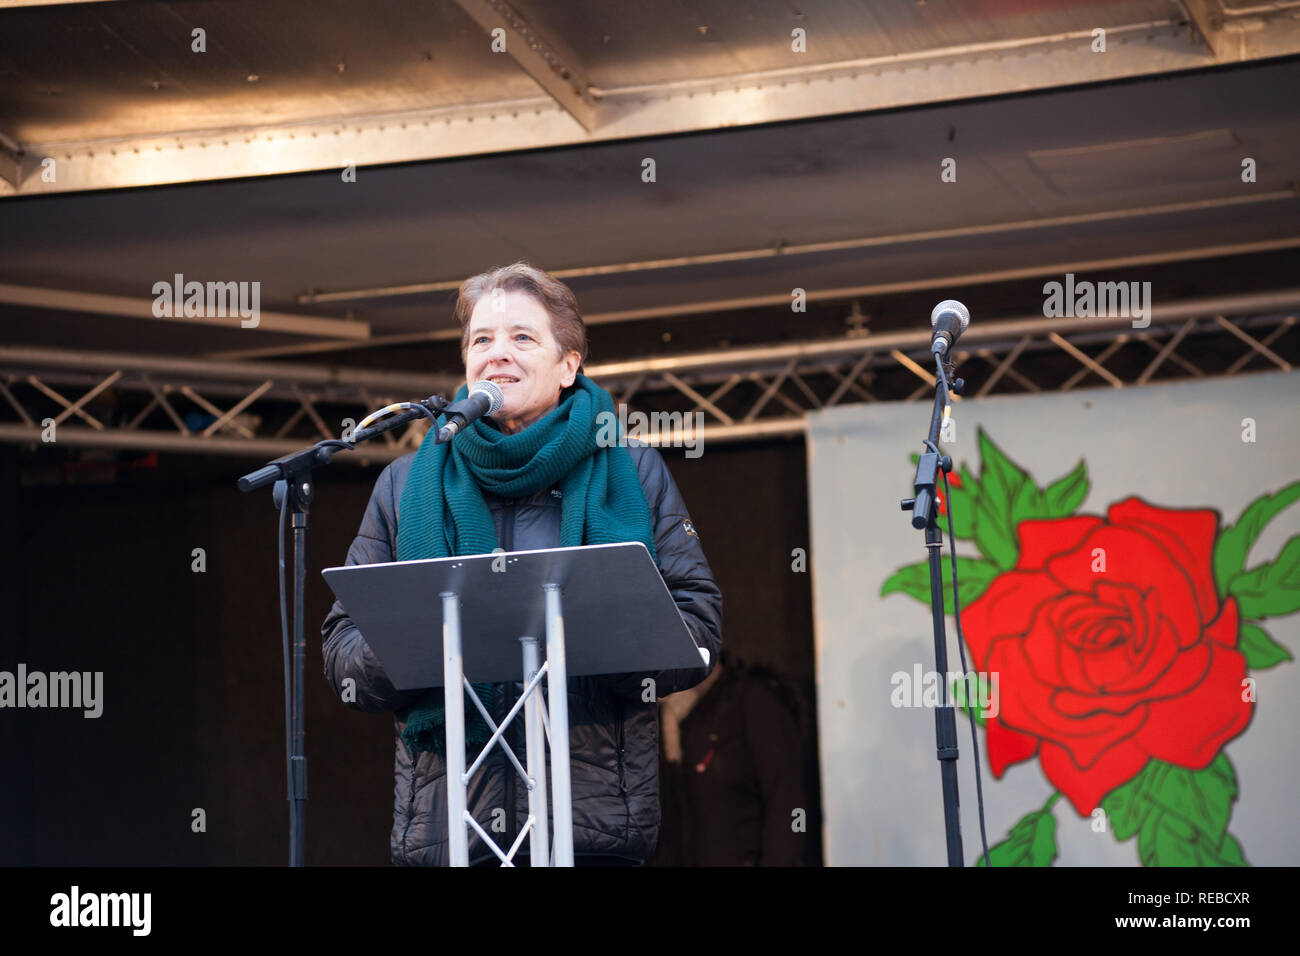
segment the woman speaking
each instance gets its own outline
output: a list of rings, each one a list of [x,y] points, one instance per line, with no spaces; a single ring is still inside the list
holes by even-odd
[[[348,565],[633,541],[645,543],[695,641],[716,664],[720,650],[722,598],[678,489],[657,449],[638,443],[597,443],[601,413],[617,414],[611,396],[581,373],[587,354],[586,331],[574,295],[564,283],[522,261],[472,277],[461,284],[456,305],[467,384],[493,380],[505,398],[495,417],[478,419],[448,443],[436,444],[432,430],[417,452],[398,458],[382,471],[347,559]],[[710,673],[704,666],[691,670],[575,678],[568,680],[574,856],[576,865],[637,865],[655,850],[659,828],[657,704],[644,691],[644,677],[653,677],[654,695],[662,696],[696,685]],[[443,691],[396,690],[342,604],[336,601],[322,628],[325,673],[339,698],[356,710],[394,712],[396,735],[394,824],[391,839],[392,861],[399,866],[449,864]],[[468,782],[467,809],[504,849],[512,844],[528,816],[527,790],[499,747]],[[498,725],[517,699],[522,685],[474,684],[474,689]],[[466,738],[477,750],[489,739],[488,727],[467,700]],[[493,852],[471,831],[470,864],[497,862]],[[523,751],[522,726],[515,720],[505,735],[516,754]],[[527,838],[514,859],[527,862]]]

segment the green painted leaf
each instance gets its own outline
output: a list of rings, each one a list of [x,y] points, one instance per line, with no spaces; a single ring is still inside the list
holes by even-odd
[[[1122,842],[1137,835],[1139,858],[1146,866],[1211,865],[1233,865],[1220,859],[1231,859],[1232,846],[1224,849],[1227,824],[1237,792],[1235,772],[1227,756],[1221,753],[1206,768],[1196,771],[1152,759],[1136,776],[1103,798],[1102,805],[1115,838]]]
[[[1233,578],[1243,570],[1250,550],[1266,524],[1281,511],[1300,498],[1300,481],[1296,481],[1274,494],[1265,493],[1245,508],[1234,525],[1223,530],[1216,541],[1213,558],[1214,574],[1221,595],[1226,595]]]
[[[1073,514],[1082,503],[1090,488],[1086,463],[1082,458],[1073,471],[1050,485],[1044,491],[1048,513],[1045,517],[1065,517]]]
[[[976,544],[984,555],[1004,570],[1014,567],[1018,554],[1018,544],[1015,534],[1017,522],[1016,510],[1032,509],[1033,495],[1037,490],[1027,473],[1013,462],[998,448],[981,428],[977,431],[981,458],[980,494],[976,510],[973,534]]]
[[[1017,525],[1023,520],[1048,517],[1048,509],[1045,495],[1027,475],[1026,481],[1016,489],[1011,502],[1011,517],[1013,526]]]
[[[1237,791],[1235,772],[1227,756],[1221,753],[1206,768],[1197,771],[1158,761],[1145,791],[1153,803],[1203,834],[1210,846],[1217,848],[1221,842]]]
[[[1013,826],[1007,838],[989,849],[989,863],[995,867],[1030,866],[1041,867],[1050,866],[1058,854],[1055,838],[1056,822],[1051,812],[1050,807],[1028,813]],[[984,866],[984,859],[981,853],[976,866]]]
[[[953,536],[959,539],[970,539],[973,534],[975,498],[965,487],[952,484],[950,474],[947,509],[952,517]],[[946,518],[940,517],[941,527],[946,529]]]
[[[957,556],[959,596],[963,608],[967,607],[983,593],[1000,571],[996,566],[981,559]],[[922,561],[901,568],[889,577],[883,584],[880,592],[882,597],[895,592],[905,593],[928,605],[930,600],[929,561]],[[942,555],[942,578],[946,614],[953,615],[954,609],[951,593],[951,569],[948,555]]]
[[[1018,543],[1009,516],[1009,502],[996,503],[987,495],[982,495],[977,501],[973,516],[972,537],[980,552],[1001,570],[1009,570],[1015,566],[1018,556]]]
[[[1201,833],[1174,814],[1155,812],[1150,815],[1144,823],[1138,838],[1139,858],[1143,866],[1187,866],[1208,867],[1249,866],[1238,841],[1226,832],[1217,844],[1211,842]]]
[[[1019,553],[1019,545],[1015,536],[1015,504],[1024,507],[1024,493],[1027,485],[1037,490],[1026,472],[1005,455],[981,427],[978,432],[980,457],[980,496],[975,511],[974,539],[981,553],[1004,571],[1014,567]]]
[[[975,475],[970,469],[963,465],[954,469],[962,484],[960,488],[953,488],[954,504],[954,536],[964,540],[971,540],[974,536],[975,513],[982,491],[982,487]]]
[[[1138,849],[1139,861],[1142,866],[1158,866],[1156,838],[1160,830],[1160,812],[1149,813],[1144,817],[1138,833]]]
[[[1027,473],[1008,458],[981,427],[976,434],[981,456],[981,482],[985,494],[1003,497],[1010,501],[1019,487],[1030,480]]]
[[[1145,791],[1158,761],[1148,761],[1145,767],[1126,783],[1112,791],[1102,799],[1101,805],[1106,814],[1110,828],[1117,841],[1123,842],[1136,835],[1152,809],[1152,804]]]
[[[1233,578],[1228,587],[1228,593],[1237,598],[1241,615],[1248,618],[1258,619],[1288,615],[1300,609],[1300,534],[1288,540],[1274,561],[1240,573]]]
[[[971,491],[974,502],[972,536],[983,555],[1004,570],[1015,567],[1019,545],[1016,529],[1023,520],[1064,518],[1074,513],[1086,496],[1090,486],[1085,461],[1081,460],[1071,472],[1051,484],[1046,490],[1040,489],[1029,474],[1008,458],[980,428],[978,432],[982,470],[977,492]]]
[[[1176,815],[1166,814],[1157,811],[1148,815],[1141,828],[1138,837],[1138,855],[1143,866],[1198,866],[1195,846],[1196,832],[1190,825],[1179,820]]]
[[[1220,846],[1218,852],[1219,865],[1228,866],[1250,866],[1249,862],[1245,859],[1244,854],[1239,842],[1230,833],[1225,833],[1223,842]]]
[[[986,720],[983,713],[984,709],[982,702],[986,701],[993,702],[992,689],[986,674],[976,672],[976,686],[974,690],[974,719],[978,725],[985,726]],[[952,697],[955,706],[964,718],[967,712],[968,681],[959,676],[953,682],[951,687]]]
[[[1260,670],[1269,668],[1288,660],[1294,659],[1289,650],[1274,641],[1263,628],[1248,622],[1243,622],[1241,629],[1241,636],[1238,649],[1245,655],[1248,668],[1252,670]]]

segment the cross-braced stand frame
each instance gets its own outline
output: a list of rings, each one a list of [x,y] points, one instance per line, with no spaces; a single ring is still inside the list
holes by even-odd
[[[458,594],[449,591],[439,593],[443,603],[444,693],[446,720],[448,811],[450,862],[453,867],[468,867],[469,828],[474,830],[505,866],[510,866],[524,838],[531,834],[530,850],[532,866],[573,866],[572,818],[564,630],[559,584],[545,584],[547,661],[539,666],[537,637],[520,637],[525,686],[523,693],[499,726],[494,723],[463,672],[462,643]],[[512,846],[504,852],[467,810],[467,785],[496,744],[501,746],[529,792],[529,815]],[[473,702],[493,734],[467,770],[463,697]],[[523,708],[525,720],[526,771],[504,738],[504,731]],[[550,742],[552,788],[554,801],[554,848],[549,856],[545,743]],[[539,690],[544,676],[548,682],[549,718]]]

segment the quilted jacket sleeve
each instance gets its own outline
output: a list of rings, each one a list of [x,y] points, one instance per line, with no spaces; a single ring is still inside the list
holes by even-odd
[[[410,706],[421,695],[419,690],[398,691],[392,685],[375,655],[340,602],[336,600],[322,626],[324,669],[326,677],[341,700],[351,708],[369,712],[395,711]],[[393,562],[396,546],[396,521],[394,513],[393,465],[389,464],[381,474],[376,483],[357,535],[348,551],[346,565]]]
[[[684,501],[661,454],[654,447],[646,447],[639,452],[638,473],[653,515],[658,568],[693,638],[699,647],[707,649],[710,656],[709,666],[683,670],[670,670],[642,675],[627,675],[614,681],[613,689],[619,696],[639,698],[643,691],[642,680],[648,676],[654,679],[655,695],[659,697],[695,686],[706,677],[718,660],[722,642],[722,598]]]

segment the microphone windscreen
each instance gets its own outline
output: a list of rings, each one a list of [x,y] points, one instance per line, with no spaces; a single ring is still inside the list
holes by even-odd
[[[488,394],[491,404],[485,415],[494,416],[500,409],[504,401],[504,396],[499,386],[488,380],[480,380],[471,388],[470,392],[484,392]]]
[[[950,313],[958,318],[962,332],[968,327],[970,320],[969,311],[961,302],[949,299],[939,303],[932,312],[931,319],[932,327],[936,327],[944,313]]]

